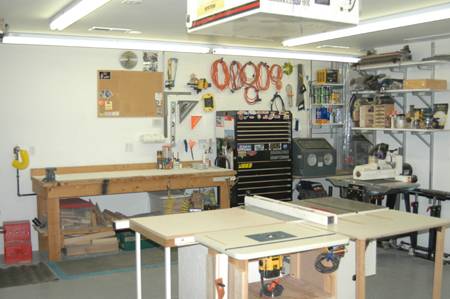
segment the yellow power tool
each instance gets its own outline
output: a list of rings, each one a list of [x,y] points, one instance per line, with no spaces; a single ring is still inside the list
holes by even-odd
[[[283,256],[273,256],[259,260],[259,269],[261,281],[261,285],[260,296],[266,296],[271,298],[281,296],[284,289],[280,283],[280,279],[281,273],[283,266]],[[264,282],[265,279],[271,281],[267,283]]]

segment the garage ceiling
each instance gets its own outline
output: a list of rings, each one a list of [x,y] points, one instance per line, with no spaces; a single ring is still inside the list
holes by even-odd
[[[111,37],[183,41],[229,45],[246,45],[278,48],[282,47],[279,42],[264,40],[253,40],[225,37],[208,36],[195,34],[191,35],[187,34],[185,26],[186,2],[182,0],[142,0],[142,4],[121,4],[122,0],[112,0],[104,6],[82,19],[58,34]],[[411,41],[406,39],[437,35],[441,37],[450,36],[450,20],[447,20],[397,29],[346,38],[331,40],[321,43],[299,47],[298,49],[330,52],[349,53],[354,54],[366,49],[395,44],[406,44]],[[68,4],[72,0],[0,0],[0,16],[9,26],[10,32],[19,32],[56,34],[49,29],[49,19],[57,12]],[[421,0],[361,0],[361,20],[408,11],[440,4],[450,3],[450,1],[434,0],[425,1]],[[126,28],[142,32],[137,34],[89,31],[92,26]],[[325,45],[349,46],[351,49],[319,48],[316,47]],[[274,25],[273,31],[276,36],[277,29]]]

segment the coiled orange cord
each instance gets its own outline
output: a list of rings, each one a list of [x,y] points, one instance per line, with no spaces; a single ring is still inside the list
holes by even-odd
[[[281,66],[277,64],[273,64],[270,68],[269,74],[270,72],[270,78],[272,82],[277,90],[281,90],[283,85],[282,84],[283,71]]]
[[[246,102],[250,105],[253,105],[262,100],[259,97],[259,91],[256,87],[249,85],[250,86],[246,86],[244,90],[244,98]],[[254,97],[250,97],[249,92],[250,90],[254,90],[255,94],[255,96]]]
[[[245,85],[250,86],[254,86],[254,85],[258,79],[257,76],[257,72],[258,74],[257,66],[252,62],[250,61],[245,64],[242,67],[240,71],[240,76],[241,82]],[[246,71],[248,67],[254,68],[253,69],[253,76],[252,80],[250,80],[248,79]]]
[[[230,74],[226,63],[222,58],[213,62],[211,66],[211,78],[213,83],[215,87],[222,91],[226,89],[228,86],[230,82]],[[223,82],[220,82],[219,75],[219,66],[220,64],[223,74]]]
[[[257,70],[257,74],[256,89],[258,89],[260,91],[264,91],[269,89],[271,81],[270,72],[269,66],[265,63],[264,62],[260,62],[258,65]],[[265,83],[264,86],[262,82],[264,77],[263,75],[265,69]]]
[[[233,92],[238,90],[242,88],[243,87],[243,83],[241,80],[240,73],[242,66],[238,61],[234,60],[230,63],[230,90]]]

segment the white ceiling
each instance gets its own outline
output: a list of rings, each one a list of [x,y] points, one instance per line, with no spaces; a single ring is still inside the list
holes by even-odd
[[[202,42],[232,45],[245,45],[271,47],[282,47],[278,42],[263,40],[252,40],[187,34],[185,25],[186,1],[180,0],[144,0],[140,5],[127,5],[121,4],[121,0],[113,0],[102,7],[58,34],[79,35],[112,36],[126,38],[155,39],[181,41]],[[0,0],[0,16],[9,26],[10,32],[47,33],[56,33],[50,31],[48,24],[51,17],[72,0]],[[320,44],[350,46],[350,50],[322,49],[320,51],[357,53],[362,49],[368,49],[381,46],[395,44],[407,44],[406,38],[425,36],[429,35],[450,33],[450,20],[414,26],[358,36],[327,41]],[[361,10],[360,15],[362,20],[375,17],[397,13],[449,2],[440,0],[361,0]],[[139,35],[132,35],[125,33],[113,33],[91,32],[87,29],[93,26],[129,28],[143,32]],[[298,48],[308,50],[317,50],[318,43]],[[273,27],[274,35],[277,30],[276,26]]]

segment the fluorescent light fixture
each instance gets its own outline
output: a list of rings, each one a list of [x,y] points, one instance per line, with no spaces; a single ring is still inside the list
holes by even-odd
[[[121,39],[99,38],[90,37],[72,36],[53,35],[31,34],[9,33],[3,37],[3,43],[8,44],[39,45],[76,47],[99,48],[119,49],[140,50],[165,51],[175,52],[198,53],[209,53],[211,49],[207,46],[185,43],[144,40],[134,39]]]
[[[343,29],[316,34],[290,39],[283,41],[283,46],[288,46],[288,47],[304,45],[330,40],[369,33],[408,26],[443,20],[450,18],[450,4],[445,4],[416,10],[403,13],[395,14],[383,17],[366,20],[355,26]]]
[[[358,62],[359,58],[352,56],[341,55],[327,54],[308,52],[291,51],[275,50],[252,48],[228,48],[215,48],[212,50],[212,54],[221,55],[246,56],[257,57],[280,58],[305,60],[328,61],[354,63]]]
[[[427,40],[440,39],[445,38],[450,36],[450,33],[443,33],[441,34],[435,34],[427,35],[423,36],[415,37],[404,38],[404,41],[418,41]]]
[[[320,45],[315,48],[320,49],[325,48],[340,49],[348,49],[351,47],[347,46],[331,45]]]
[[[84,17],[105,4],[111,0],[78,0],[73,2],[68,6],[58,13],[53,17],[50,23],[50,29],[59,31],[63,30],[80,19]]]

